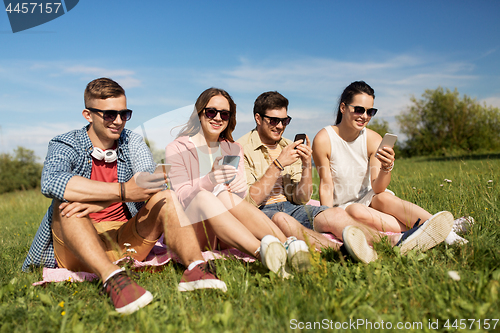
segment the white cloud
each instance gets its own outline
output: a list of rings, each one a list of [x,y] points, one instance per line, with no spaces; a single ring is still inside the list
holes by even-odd
[[[83,120],[81,123],[77,122],[65,123],[43,123],[35,125],[25,125],[11,126],[7,128],[0,128],[0,145],[2,153],[12,153],[13,149],[19,146],[34,150],[36,155],[43,161],[46,154],[49,141],[55,136],[84,126]]]
[[[480,100],[481,103],[485,102],[487,106],[491,106],[495,107],[500,108],[500,97],[496,96],[491,96],[493,97],[490,97]]]

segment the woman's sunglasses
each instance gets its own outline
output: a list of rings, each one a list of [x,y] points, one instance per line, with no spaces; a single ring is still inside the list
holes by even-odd
[[[276,126],[281,122],[283,126],[287,126],[291,121],[293,119],[289,116],[288,116],[285,118],[272,117],[265,115],[263,115],[261,114],[262,117],[270,119],[269,120],[269,124],[272,126]]]
[[[225,121],[229,120],[231,113],[230,111],[224,110],[218,110],[214,108],[204,108],[205,116],[210,119],[214,119],[217,115],[217,114],[221,114],[220,115],[221,120]]]
[[[372,117],[376,114],[378,110],[374,108],[366,109],[364,107],[360,106],[356,106],[349,104],[345,103],[346,105],[351,106],[354,108],[354,113],[359,115],[363,115],[366,112],[368,116]]]
[[[94,108],[88,107],[86,109],[92,112],[97,112],[95,113],[102,112],[103,114],[103,119],[106,121],[114,122],[118,115],[120,115],[122,121],[127,121],[131,119],[132,114],[132,110],[127,109],[119,111],[113,110],[102,110]]]

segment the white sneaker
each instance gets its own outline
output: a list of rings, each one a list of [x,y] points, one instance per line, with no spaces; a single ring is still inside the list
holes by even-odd
[[[367,264],[378,259],[378,256],[375,250],[371,247],[370,247],[362,230],[355,226],[348,226],[343,229],[342,235],[344,247],[352,258],[357,261]]]
[[[452,230],[457,234],[463,234],[467,233],[475,222],[473,218],[470,216],[464,216],[454,220],[454,221]]]
[[[309,251],[307,244],[301,240],[297,240],[297,238],[293,236],[287,238],[287,240],[284,245],[286,250],[289,264],[295,271],[300,272],[308,271],[311,266]]]
[[[451,232],[454,220],[452,213],[445,211],[437,213],[422,224],[418,225],[417,224],[411,229],[403,233],[401,238],[395,246],[400,246],[401,250],[400,253],[403,255],[409,251],[415,249],[423,252],[431,248],[444,241]]]
[[[263,265],[271,271],[285,278],[290,275],[285,271],[285,267],[287,259],[287,253],[285,248],[283,244],[275,236],[267,235],[262,238],[260,248],[260,254]]]
[[[467,244],[468,242],[468,240],[464,239],[464,238],[457,235],[455,231],[452,230],[446,238],[445,241],[446,244],[451,245],[460,245]]]

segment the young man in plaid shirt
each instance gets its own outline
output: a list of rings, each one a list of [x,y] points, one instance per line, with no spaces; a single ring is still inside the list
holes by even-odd
[[[84,92],[85,108],[81,113],[89,123],[83,128],[54,137],[50,142],[42,174],[42,193],[53,200],[39,228],[23,266],[23,271],[28,271],[30,266],[60,267],[75,271],[93,272],[102,279],[104,288],[110,296],[117,311],[121,313],[131,313],[148,304],[153,299],[151,294],[131,280],[124,270],[112,263],[130,251],[137,261],[144,260],[164,231],[166,244],[176,253],[187,267],[177,288],[182,291],[203,288],[216,288],[226,291],[226,285],[216,278],[215,274],[203,259],[195,233],[173,192],[165,189],[165,179],[163,174],[151,174],[156,169],[151,153],[141,136],[123,128],[133,113],[127,107],[125,92],[119,84],[107,78],[100,78],[89,83]]]

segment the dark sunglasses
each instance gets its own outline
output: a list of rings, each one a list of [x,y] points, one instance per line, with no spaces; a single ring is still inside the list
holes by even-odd
[[[354,108],[354,113],[357,114],[362,115],[366,112],[368,116],[372,117],[376,114],[378,110],[374,108],[366,109],[364,107],[360,106],[356,106],[349,104],[345,103],[346,105],[351,106]]]
[[[287,126],[291,121],[293,119],[289,116],[285,117],[287,118],[271,117],[266,115],[262,115],[261,113],[261,117],[268,118],[269,120],[269,124],[272,126],[276,126],[281,122],[283,126]]]
[[[217,115],[217,114],[221,114],[220,115],[221,120],[225,121],[229,120],[231,113],[230,111],[224,110],[218,110],[214,108],[204,108],[205,116],[210,119],[214,119]]]
[[[115,120],[117,117],[119,113],[120,116],[122,121],[127,121],[131,119],[132,114],[132,110],[127,109],[125,110],[118,111],[114,110],[102,110],[88,107],[87,110],[91,111],[92,112],[102,112],[103,114],[103,118],[105,121],[109,121],[111,122]]]

